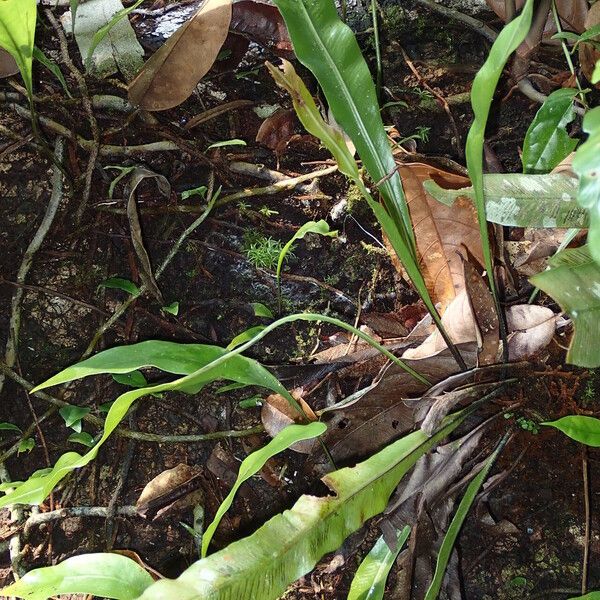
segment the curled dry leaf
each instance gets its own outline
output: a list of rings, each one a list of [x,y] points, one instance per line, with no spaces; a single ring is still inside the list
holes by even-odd
[[[184,464],[180,464],[175,467],[164,471],[158,475],[146,485],[136,503],[137,513],[146,518],[152,520],[194,505],[200,502],[202,498],[202,492],[199,488],[201,474],[199,470]]]
[[[19,69],[14,59],[7,51],[0,47],[0,78],[5,78],[15,74],[19,73]]]
[[[532,355],[544,348],[550,343],[555,329],[554,314],[549,308],[532,305],[518,305],[509,308],[506,313],[509,336],[509,360],[519,360]],[[478,331],[476,323],[467,295],[466,291],[462,291],[450,305],[443,316],[442,321],[451,339],[456,343],[476,342],[478,337]],[[405,350],[402,359],[422,359],[430,357],[446,349],[446,344],[436,329],[421,345],[414,349]],[[413,367],[419,371],[418,363]]]
[[[165,304],[162,295],[154,276],[149,256],[144,245],[141,227],[136,200],[136,190],[141,181],[148,178],[156,181],[159,190],[163,195],[169,197],[171,190],[169,182],[165,177],[142,167],[137,167],[132,173],[127,188],[127,192],[129,196],[126,210],[130,226],[131,238],[133,246],[139,262],[140,272],[140,277],[148,290],[161,304]]]
[[[129,87],[129,98],[132,103],[150,111],[165,110],[178,105],[189,97],[200,80],[211,68],[227,36],[232,14],[231,0],[207,0],[203,6],[181,27],[162,46],[146,63],[138,75]]]
[[[467,198],[458,198],[452,206],[447,206],[437,201],[424,190],[422,182],[432,179],[442,187],[448,189],[460,189],[469,185],[469,179],[423,163],[401,164],[399,169],[414,228],[420,267],[429,291],[435,303],[440,303],[442,313],[450,303],[464,287],[463,267],[459,251],[465,246],[478,263],[483,264],[481,244],[476,211],[471,201]]]
[[[266,431],[271,437],[275,437],[278,433],[291,424],[296,423],[307,423],[307,417],[310,422],[319,420],[314,412],[302,397],[304,392],[303,388],[295,388],[291,393],[293,397],[297,400],[306,415],[299,414],[282,395],[276,394],[269,395],[264,402],[261,411],[261,420]],[[297,452],[308,454],[312,452],[317,439],[311,439],[295,443],[289,448]]]
[[[478,362],[480,366],[492,364],[496,362],[499,346],[499,321],[492,295],[484,279],[469,260],[464,260],[464,273],[466,290],[479,335],[478,339],[479,353]]]
[[[555,331],[555,315],[550,308],[534,305],[517,305],[507,309],[506,313],[507,325],[510,332],[508,342],[509,360],[514,361],[523,359],[534,354],[548,345],[552,339]]]
[[[283,57],[290,59],[294,57],[292,44],[283,17],[277,7],[261,0],[241,0],[233,3],[232,15],[230,29],[234,33],[247,38]]]
[[[476,342],[478,337],[478,332],[477,327],[466,290],[463,289],[448,306],[442,318],[442,322],[449,336],[455,344],[471,342]],[[446,344],[437,329],[425,339],[422,344],[415,348],[406,350],[402,356],[403,359],[422,359],[433,356],[446,348]]]
[[[596,64],[600,58],[600,51],[591,44],[583,42],[579,47],[579,57],[582,70],[588,81],[592,81],[592,76],[594,72]],[[585,22],[585,30],[600,25],[600,3],[596,3],[591,6]],[[598,42],[600,37],[595,37],[594,41]],[[596,84],[596,87],[600,87],[600,84]]]
[[[256,142],[261,144],[272,150],[277,154],[281,154],[284,151],[287,144],[294,133],[295,123],[295,113],[293,110],[277,109],[275,113],[265,119],[262,123],[256,135]]]

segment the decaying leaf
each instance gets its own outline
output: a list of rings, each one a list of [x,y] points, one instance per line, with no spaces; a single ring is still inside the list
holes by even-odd
[[[600,52],[594,45],[584,42],[579,45],[579,57],[582,70],[589,82],[592,81],[596,64],[600,58]],[[600,25],[600,4],[596,3],[590,7],[589,12],[585,21],[585,30]],[[599,42],[599,37],[595,37],[595,41]]]
[[[121,0],[89,0],[85,2],[79,2],[75,18],[74,31],[75,39],[85,64],[91,51],[89,68],[99,77],[105,77],[120,71],[129,82],[142,66],[144,52],[127,17],[119,18],[102,39],[98,39],[98,32],[109,23],[124,8]],[[71,15],[68,11],[61,20],[66,31],[70,32],[72,28]]]
[[[464,288],[448,306],[442,318],[442,322],[449,336],[455,344],[471,342],[477,342],[478,332],[476,324],[466,291]],[[421,359],[435,355],[442,350],[446,349],[446,344],[437,328],[421,345],[413,349],[406,350],[402,356],[403,359]]]
[[[145,248],[143,241],[141,227],[135,195],[136,190],[141,181],[147,178],[155,179],[159,190],[162,194],[168,197],[171,189],[168,180],[163,176],[142,167],[138,167],[132,172],[127,191],[128,195],[127,214],[130,226],[131,238],[133,246],[139,261],[140,271],[140,277],[150,293],[163,305],[165,304],[160,290],[154,277],[149,256]]]
[[[369,387],[357,402],[331,412],[323,411],[322,420],[329,426],[323,440],[335,462],[341,464],[349,464],[377,451],[413,427],[415,423],[415,408],[406,404],[405,399],[425,392],[426,386],[413,379],[393,363],[382,374],[377,384]],[[457,365],[450,352],[446,349],[435,356],[407,363],[417,370],[431,382],[437,382],[456,372]],[[474,344],[458,346],[467,365],[475,367],[477,356]],[[375,376],[385,362],[381,357],[373,357],[362,367],[365,374]],[[319,470],[327,470],[331,467],[326,457],[319,458],[316,465]],[[340,371],[339,377],[343,379],[349,376]]]
[[[534,305],[517,305],[507,309],[506,313],[507,325],[510,333],[508,338],[509,360],[513,361],[520,360],[534,354],[548,345],[552,339],[555,331],[555,315],[552,310],[546,307]]]
[[[262,123],[256,135],[256,142],[261,144],[272,150],[277,154],[281,154],[294,133],[295,123],[295,112],[292,110],[278,109],[274,114],[266,118]]]
[[[136,503],[136,510],[143,517],[152,520],[194,505],[200,502],[202,498],[202,492],[199,488],[200,471],[182,463],[171,469],[165,470],[154,478],[146,485]]]
[[[303,388],[297,388],[291,391],[293,397],[298,401],[305,414],[303,415],[297,412],[291,405],[289,401],[279,394],[273,394],[268,396],[264,402],[261,411],[261,419],[267,433],[272,437],[274,437],[287,426],[294,423],[306,423],[307,421],[317,421],[318,419],[314,412],[302,397],[304,392]],[[289,448],[300,453],[311,453],[317,440],[313,439],[298,442]]]
[[[534,305],[517,305],[507,309],[506,314],[509,333],[515,335],[509,337],[509,356],[511,360],[517,360],[534,354],[549,344],[555,328],[552,310]],[[441,319],[449,336],[456,343],[476,342],[478,338],[478,328],[468,298],[466,291],[462,291],[450,305]],[[422,359],[433,356],[445,349],[446,345],[438,330],[435,330],[421,345],[414,349],[405,350],[402,359]],[[414,368],[419,368],[417,363]]]
[[[230,31],[245,37],[286,58],[293,58],[293,47],[284,21],[278,8],[272,4],[268,3],[263,0],[241,0],[233,3]]]
[[[469,260],[464,260],[464,275],[467,295],[477,325],[479,353],[478,360],[479,365],[488,365],[496,362],[499,348],[499,321],[492,295],[483,277]]]
[[[136,78],[129,86],[129,98],[132,103],[150,111],[165,110],[176,106],[189,97],[200,80],[212,66],[227,36],[232,14],[231,0],[207,0],[205,4],[182,26],[164,44],[146,63]]]
[[[422,163],[400,165],[399,170],[414,227],[420,266],[426,283],[433,300],[441,305],[441,313],[464,287],[464,277],[461,259],[458,253],[465,246],[479,263],[483,264],[481,244],[476,211],[472,203],[467,198],[458,198],[450,208],[433,199],[423,188],[423,182],[432,179],[447,189],[463,188],[469,185],[469,179]]]
[[[14,59],[7,51],[0,47],[0,78],[5,78],[15,74],[19,73],[19,68],[16,63]]]

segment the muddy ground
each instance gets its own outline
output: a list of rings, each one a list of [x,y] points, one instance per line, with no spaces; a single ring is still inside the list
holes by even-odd
[[[210,168],[200,155],[211,142],[241,137],[248,146],[218,148],[207,153],[214,166],[215,185],[223,185],[223,193],[266,184],[258,179],[233,173],[227,166],[234,161],[262,164],[289,175],[304,173],[329,165],[327,153],[294,122],[296,137],[278,155],[254,141],[262,120],[253,109],[258,105],[290,105],[261,65],[268,54],[256,47],[241,69],[211,74],[195,95],[178,108],[156,115],[158,125],[105,110],[95,112],[104,143],[131,145],[169,137],[192,149],[144,154],[137,157],[101,156],[94,171],[91,195],[82,220],[77,224],[88,154],[67,141],[65,164],[67,183],[59,211],[29,273],[23,295],[18,359],[14,372],[26,382],[37,383],[80,358],[97,330],[127,294],[98,286],[110,276],[140,282],[126,215],[123,184],[109,197],[109,185],[117,172],[106,167],[140,164],[166,177],[173,188],[169,198],[161,197],[152,181],[143,182],[138,193],[144,238],[153,265],[159,265],[194,216],[177,209],[182,204],[199,206],[198,195],[183,202],[181,192],[209,183]],[[265,320],[255,316],[251,303],[261,302],[276,313],[279,309],[275,272],[248,257],[250,245],[287,241],[306,220],[325,218],[341,233],[336,239],[313,236],[297,244],[285,267],[281,312],[323,312],[353,323],[359,314],[396,312],[408,328],[423,310],[382,249],[380,230],[361,199],[339,174],[332,174],[301,190],[251,197],[220,207],[187,239],[159,281],[166,303],[179,302],[178,316],[168,314],[150,297],[139,298],[101,339],[97,349],[149,339],[226,345],[236,334]],[[569,598],[581,589],[583,547],[590,550],[589,587],[600,587],[598,519],[596,511],[598,455],[547,430],[535,435],[521,430],[501,456],[493,472],[506,474],[467,520],[458,543],[464,599]],[[477,32],[405,2],[387,4],[381,20],[385,102],[403,102],[384,110],[384,122],[395,125],[401,138],[420,134],[405,147],[422,155],[447,157],[464,165],[462,150],[472,116],[466,92],[489,47]],[[146,483],[160,472],[181,463],[200,468],[204,509],[209,519],[227,493],[239,460],[268,439],[262,433],[195,443],[156,443],[113,437],[93,463],[66,480],[40,508],[133,505]],[[41,148],[32,146],[30,123],[16,112],[10,102],[27,106],[10,79],[0,82],[0,124],[0,241],[0,347],[5,348],[18,268],[50,198],[51,166]],[[27,532],[20,564],[26,569],[51,564],[77,553],[127,547],[164,576],[175,576],[197,558],[193,540],[181,523],[192,524],[190,508],[153,521],[135,517],[61,519]],[[249,429],[260,425],[260,408],[241,408],[239,402],[254,394],[246,390],[217,395],[216,386],[192,397],[171,394],[141,400],[125,424],[129,429],[172,436]],[[52,463],[65,451],[82,447],[65,441],[71,432],[46,400],[27,395],[25,386],[7,378],[0,403],[0,421],[16,424],[35,444],[17,454],[18,434],[0,430],[0,451],[10,477],[17,481]],[[251,532],[267,518],[289,506],[304,492],[322,493],[309,459],[289,452],[271,461],[262,475],[246,483],[215,539],[215,548]],[[507,406],[517,401],[544,418],[581,410],[593,414],[598,384],[597,375],[564,367],[562,350],[556,344],[497,401]],[[356,567],[379,533],[377,518],[289,590],[285,598],[345,598]],[[505,171],[519,171],[519,146],[537,107],[504,84],[499,91],[488,133],[490,143]],[[306,384],[317,385],[301,369],[314,352],[330,346],[332,327],[298,324],[278,331],[250,353],[269,365],[294,364],[291,373]],[[39,113],[90,139],[91,133],[82,106],[68,101],[58,84],[37,66],[35,74]],[[61,398],[103,416],[98,408],[125,388],[101,376],[70,387]],[[203,110],[240,98],[254,103],[224,114],[189,132],[180,127]],[[590,544],[585,539],[583,461],[588,465],[592,514]],[[537,66],[548,79],[564,70],[560,56],[550,49]],[[38,44],[52,57],[60,56],[53,29],[40,25]],[[88,80],[90,93],[125,94],[118,81]],[[375,56],[371,32],[359,31],[360,41],[372,65]],[[389,581],[389,598],[402,598],[403,583],[394,570]],[[448,99],[454,124],[423,84]],[[11,578],[9,553],[2,551],[0,584]],[[8,539],[15,529],[4,509],[0,539]],[[342,390],[353,390],[360,384],[357,377],[339,383]],[[315,404],[324,403],[326,385],[314,397]],[[408,67],[403,50],[419,72],[419,78]],[[84,422],[84,430],[95,436],[99,429]],[[485,18],[492,27],[500,26],[489,14]],[[70,55],[81,65],[73,44]],[[42,127],[49,143],[55,136]]]

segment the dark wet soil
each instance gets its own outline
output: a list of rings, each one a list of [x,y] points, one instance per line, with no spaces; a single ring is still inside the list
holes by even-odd
[[[327,163],[328,157],[315,141],[298,135],[279,156],[253,142],[262,120],[249,106],[227,113],[188,133],[179,127],[204,109],[237,99],[250,99],[257,105],[289,104],[260,65],[270,56],[255,48],[244,66],[247,74],[211,73],[199,92],[177,109],[157,114],[158,126],[104,111],[97,114],[105,143],[134,145],[177,135],[196,150],[147,154],[136,160],[102,156],[94,172],[91,197],[82,223],[75,223],[88,156],[70,141],[66,148],[67,193],[45,243],[36,254],[23,298],[17,373],[34,384],[78,360],[102,322],[126,296],[123,291],[98,287],[108,277],[121,277],[141,283],[125,214],[124,186],[118,185],[111,200],[108,191],[114,173],[105,167],[140,164],[165,176],[173,187],[171,198],[161,198],[151,182],[141,184],[138,195],[145,243],[154,266],[159,264],[194,217],[176,208],[197,199],[180,200],[183,191],[209,183],[209,168],[198,155],[212,142],[242,137],[248,146],[223,148],[209,152],[222,193],[266,184],[257,179],[232,173],[226,166],[234,160],[262,164],[287,174],[305,173]],[[247,257],[250,243],[269,239],[285,243],[306,220],[325,218],[341,233],[336,239],[313,236],[298,244],[287,263],[282,285],[282,312],[323,312],[353,323],[359,311],[388,313],[417,301],[377,244],[381,233],[368,210],[338,173],[322,179],[310,190],[254,197],[219,208],[188,239],[159,281],[166,303],[179,302],[179,316],[168,315],[149,297],[140,298],[102,339],[99,349],[150,338],[226,345],[236,334],[265,321],[254,315],[252,303],[260,302],[276,313],[279,307],[275,271],[258,267]],[[582,464],[586,460],[590,478],[589,499],[592,507],[589,585],[600,585],[598,521],[593,505],[600,490],[596,479],[598,455],[546,430],[536,436],[524,431],[514,437],[494,470],[505,475],[469,515],[458,542],[465,599],[568,598],[580,589],[585,530]],[[478,34],[407,4],[386,3],[382,35],[385,102],[404,103],[384,110],[384,121],[395,126],[401,138],[418,135],[411,148],[425,155],[443,156],[464,164],[462,150],[472,116],[467,93],[488,48]],[[263,434],[199,443],[148,443],[113,437],[92,464],[66,480],[41,507],[132,505],[150,478],[181,463],[200,467],[204,509],[210,519],[227,493],[239,461],[267,439]],[[24,541],[23,565],[28,569],[58,561],[76,553],[128,547],[164,576],[176,576],[197,557],[193,542],[181,522],[192,524],[190,509],[155,520],[71,518],[32,531]],[[26,143],[31,127],[5,103],[0,103],[1,123],[16,136],[0,135],[0,275],[0,348],[6,343],[16,272],[50,198],[50,164],[41,152]],[[260,423],[260,408],[242,409],[238,402],[254,394],[247,391],[219,394],[212,387],[191,398],[174,394],[143,399],[127,419],[129,429],[173,435],[249,429]],[[292,505],[301,493],[322,491],[305,457],[288,452],[270,461],[268,469],[245,484],[215,539],[215,548],[251,532],[268,517]],[[23,387],[8,379],[1,394],[0,419],[28,431],[35,444],[32,450],[3,456],[13,481],[53,463],[64,451],[82,448],[65,441],[71,432],[57,412],[46,416],[48,402],[26,394]],[[555,348],[549,362],[556,371],[512,390],[531,414],[560,416],[578,407],[592,412],[599,384],[594,374],[562,373],[560,350]],[[285,598],[345,598],[356,567],[379,534],[377,520],[347,540],[344,547],[291,587]],[[519,170],[519,145],[537,107],[505,86],[498,94],[488,132],[491,147],[505,170]],[[298,324],[280,330],[250,352],[268,365],[301,364],[316,349],[326,348],[332,328]],[[90,133],[82,107],[70,105],[48,73],[35,70],[36,88],[42,98],[38,111],[89,139]],[[63,399],[91,408],[93,414],[124,389],[109,378],[101,377],[75,384]],[[90,81],[90,93],[125,94],[114,82]],[[42,29],[39,43],[50,56],[59,57],[50,28]],[[11,432],[1,431],[0,453],[9,451],[20,439]],[[360,32],[359,39],[373,65],[373,44],[370,32]],[[402,585],[394,571],[389,580],[389,598],[398,598]],[[426,87],[448,99],[452,120]],[[330,213],[345,200],[351,208],[335,220]],[[0,562],[5,581],[11,573],[6,551]],[[9,82],[1,81],[0,92],[15,93]],[[10,531],[8,511],[3,511],[3,529]],[[508,406],[516,400],[509,395],[498,400]],[[409,70],[403,51],[419,73]],[[99,432],[86,424],[83,428],[94,436]],[[353,388],[358,380],[339,384]]]

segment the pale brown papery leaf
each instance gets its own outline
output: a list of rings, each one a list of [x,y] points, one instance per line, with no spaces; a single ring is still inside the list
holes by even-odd
[[[471,185],[467,178],[421,163],[399,164],[399,171],[407,200],[415,233],[419,262],[427,287],[435,303],[439,303],[442,314],[450,302],[465,288],[462,261],[459,253],[465,246],[479,264],[483,264],[482,249],[476,211],[471,200],[459,197],[451,207],[442,204],[426,193],[422,185],[425,180],[432,179],[445,188],[458,189]]]
[[[231,0],[207,0],[205,4],[182,26],[164,44],[147,62],[129,87],[129,98],[132,103],[150,111],[166,110],[180,104],[191,95],[196,85],[212,66],[227,36],[232,14]]]

